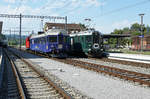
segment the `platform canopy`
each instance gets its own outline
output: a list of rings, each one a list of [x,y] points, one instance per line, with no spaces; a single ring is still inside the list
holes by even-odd
[[[103,36],[102,34],[103,38],[120,38],[127,37],[131,37],[131,35],[129,34],[103,34]]]

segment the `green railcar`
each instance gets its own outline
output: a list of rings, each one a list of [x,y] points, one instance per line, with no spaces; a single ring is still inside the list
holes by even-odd
[[[71,52],[72,52],[77,55],[83,55],[83,54],[87,56],[100,57],[101,57],[104,51],[103,44],[103,40],[100,32],[92,30],[88,30],[90,31],[82,31],[78,33],[70,34],[70,38]]]

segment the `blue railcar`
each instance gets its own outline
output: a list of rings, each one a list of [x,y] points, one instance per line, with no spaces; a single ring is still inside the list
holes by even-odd
[[[30,50],[38,52],[45,53],[50,56],[57,57],[65,56],[66,54],[69,50],[69,45],[67,40],[69,36],[68,35],[66,31],[62,29],[50,29],[50,30],[46,32],[41,34],[33,35],[30,37]]]

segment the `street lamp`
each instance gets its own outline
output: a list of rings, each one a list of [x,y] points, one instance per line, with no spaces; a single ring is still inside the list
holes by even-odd
[[[143,21],[143,16],[146,14],[139,14],[139,15],[141,18],[141,52],[143,49],[143,24],[144,26]]]

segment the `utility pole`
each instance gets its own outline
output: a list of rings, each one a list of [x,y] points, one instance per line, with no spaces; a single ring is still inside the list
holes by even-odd
[[[67,31],[67,16],[65,16],[65,30]],[[69,32],[67,32],[67,33],[68,33]]]
[[[9,40],[8,39],[9,43],[10,45],[11,43],[11,28],[10,30],[9,33],[10,31]]]
[[[22,27],[21,29],[22,25],[22,16],[20,12],[20,29],[19,33],[20,37],[20,46],[19,47],[21,51],[21,45],[22,41],[21,36],[21,31]]]
[[[143,16],[146,14],[139,14],[139,15],[141,18],[141,53],[143,50],[143,35],[144,37],[143,28],[144,24],[143,23]]]
[[[44,21],[42,17],[41,19],[41,31],[44,31],[43,22]]]

